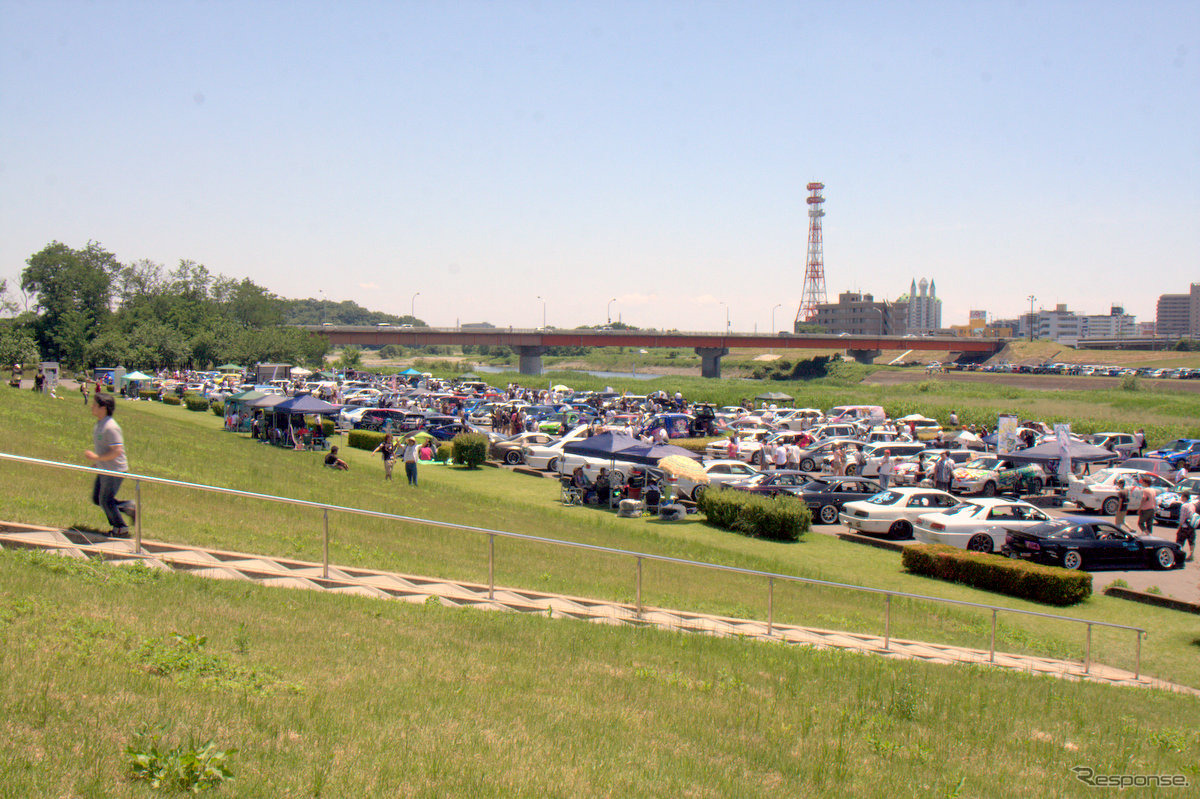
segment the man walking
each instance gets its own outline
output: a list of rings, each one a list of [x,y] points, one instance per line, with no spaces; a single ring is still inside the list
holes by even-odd
[[[893,463],[890,450],[885,450],[881,461],[878,467],[878,480],[880,485],[883,490],[888,490],[893,470]]]
[[[1146,537],[1152,535],[1154,516],[1158,491],[1151,486],[1151,479],[1147,476],[1142,476],[1141,503],[1138,518],[1138,528]]]
[[[403,458],[407,480],[409,485],[414,486],[418,486],[417,474],[418,446],[414,437],[408,437],[405,442],[405,447],[403,453]]]
[[[129,515],[131,522],[135,520],[135,506],[133,502],[116,500],[116,496],[123,479],[122,474],[128,472],[128,463],[123,444],[122,430],[112,417],[115,409],[115,400],[110,394],[99,392],[94,395],[91,410],[97,421],[93,430],[93,449],[85,451],[84,456],[94,462],[94,467],[106,470],[109,474],[97,474],[94,481],[92,501],[103,509],[112,528],[108,535],[119,538],[127,538],[129,533],[122,514]]]

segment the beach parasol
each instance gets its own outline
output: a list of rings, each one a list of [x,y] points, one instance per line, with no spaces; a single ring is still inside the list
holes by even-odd
[[[657,467],[669,475],[687,478],[697,483],[708,484],[710,480],[708,475],[700,464],[691,458],[678,455],[670,455],[658,461]]]

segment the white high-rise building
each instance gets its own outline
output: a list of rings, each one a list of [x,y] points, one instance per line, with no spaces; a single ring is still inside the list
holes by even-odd
[[[914,279],[908,296],[900,298],[897,302],[907,302],[908,309],[907,320],[907,330],[911,333],[919,333],[935,331],[941,328],[941,301],[936,296],[936,285],[934,281],[923,278],[919,282]]]

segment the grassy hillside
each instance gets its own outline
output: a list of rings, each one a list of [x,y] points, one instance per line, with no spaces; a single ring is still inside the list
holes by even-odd
[[[251,797],[353,796],[482,797],[698,796],[702,797],[1091,795],[1069,769],[1078,764],[1109,774],[1183,774],[1196,785],[1197,699],[1137,689],[1118,689],[974,668],[954,668],[734,640],[278,589],[121,567],[92,565],[41,554],[0,552],[0,699],[0,796],[153,796],[145,783],[128,779],[125,750],[142,730],[157,734],[166,748],[192,740],[238,750],[227,761],[235,777],[215,795]]]
[[[897,553],[868,549],[815,533],[792,545],[756,540],[712,528],[695,517],[682,524],[619,518],[593,508],[560,507],[557,483],[492,469],[422,468],[420,488],[383,482],[381,462],[364,451],[343,450],[352,468],[347,474],[321,468],[320,455],[272,448],[220,430],[216,416],[148,402],[120,402],[117,415],[126,432],[133,467],[150,474],[253,491],[761,570],[1041,611],[1037,605],[902,573]],[[143,490],[145,535],[150,538],[312,560],[321,560],[321,514],[283,505],[147,485]],[[486,540],[477,534],[335,514],[330,518],[332,561],[465,580],[487,579]],[[631,559],[502,540],[497,543],[496,580],[502,584],[626,601],[634,600],[635,567]],[[80,462],[92,420],[79,403],[6,390],[0,421],[7,451],[66,462]],[[643,599],[649,604],[757,618],[766,616],[766,588],[761,580],[665,564],[645,563]],[[33,523],[103,527],[103,516],[90,502],[90,478],[5,463],[6,490],[0,497],[0,518]],[[1147,673],[1200,687],[1194,619],[1179,613],[1137,606],[1100,596],[1072,609],[1070,615],[1147,627],[1152,633],[1143,655]],[[883,632],[882,602],[877,597],[833,589],[781,585],[776,589],[774,612],[778,621],[876,633]],[[989,614],[899,600],[893,606],[893,635],[952,644],[986,646],[990,630]],[[1004,650],[1082,659],[1082,630],[1035,617],[1001,616],[997,645]],[[1132,636],[1096,631],[1093,654],[1096,660],[1130,668],[1134,657]]]

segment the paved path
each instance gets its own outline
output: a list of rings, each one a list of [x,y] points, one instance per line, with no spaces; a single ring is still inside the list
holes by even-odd
[[[631,625],[726,636],[736,636],[823,648],[830,647],[890,658],[921,660],[934,663],[986,665],[1067,679],[1164,689],[1200,696],[1200,691],[1105,665],[968,648],[837,631],[649,607],[505,587],[490,589],[485,585],[331,565],[326,576],[322,564],[143,540],[143,553],[135,553],[133,542],[88,533],[0,522],[0,547],[37,549],[83,559],[98,559],[118,563],[140,562],[152,568],[187,572],[211,578],[251,581],[267,585],[353,594],[421,603],[434,599],[447,606],[516,611],[579,619],[598,623]]]

